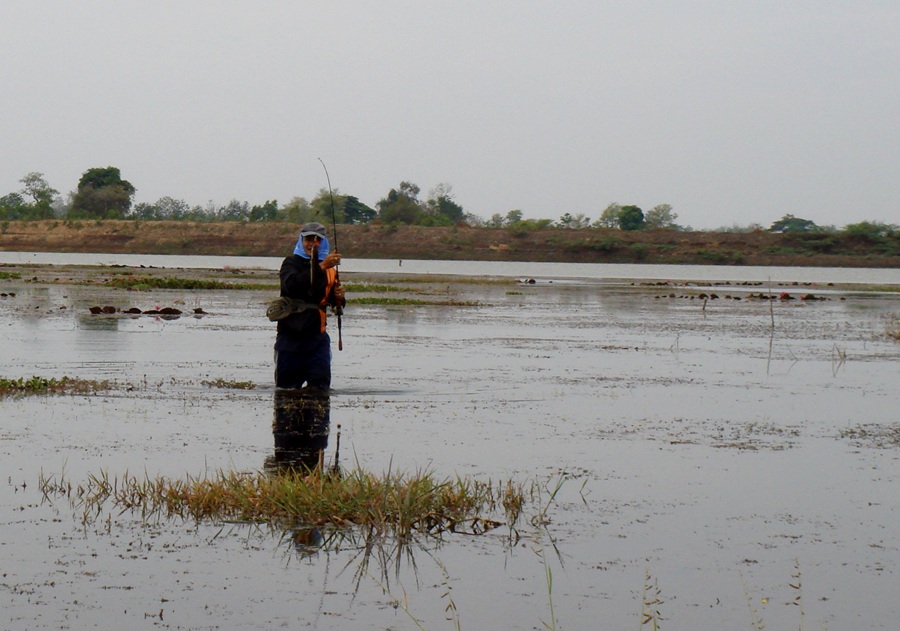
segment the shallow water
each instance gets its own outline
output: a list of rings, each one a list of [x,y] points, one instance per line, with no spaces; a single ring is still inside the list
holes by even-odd
[[[541,481],[551,487],[565,475],[540,541],[524,523],[525,539],[511,548],[500,531],[478,538],[451,534],[440,547],[421,549],[385,577],[374,562],[363,575],[354,549],[304,556],[269,531],[237,525],[150,522],[117,511],[86,527],[65,500],[43,503],[37,484],[40,474],[64,474],[77,483],[98,472],[180,476],[218,470],[260,471],[273,456],[272,325],[261,316],[266,296],[251,291],[126,293],[94,288],[3,282],[17,296],[0,300],[4,377],[68,376],[129,382],[134,387],[96,396],[8,399],[0,400],[0,480],[3,628],[417,628],[398,604],[399,600],[429,629],[454,628],[444,610],[452,598],[464,628],[539,628],[550,619],[550,597],[559,628],[638,628],[641,593],[648,571],[662,593],[663,629],[754,628],[757,617],[770,628],[798,627],[801,608],[787,604],[802,594],[803,629],[895,629],[898,546],[898,395],[900,344],[885,335],[886,317],[900,313],[900,295],[834,291],[822,302],[668,298],[670,291],[618,283],[539,283],[532,285],[447,285],[447,296],[482,306],[444,307],[352,306],[343,319],[344,350],[335,354],[328,459],[333,458],[336,426],[341,425],[341,460],[371,469],[434,469],[438,474]],[[125,301],[200,306],[210,315],[175,319],[91,316],[87,306]],[[201,383],[218,379],[259,383],[255,390],[214,389]],[[552,538],[560,554],[537,554]]]

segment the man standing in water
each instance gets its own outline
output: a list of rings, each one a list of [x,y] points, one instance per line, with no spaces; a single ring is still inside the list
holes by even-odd
[[[331,355],[330,338],[326,331],[326,310],[328,306],[341,307],[345,306],[344,288],[338,284],[336,267],[342,260],[338,252],[331,253],[324,226],[316,221],[302,225],[299,239],[292,255],[285,258],[280,269],[280,295],[291,300],[291,314],[278,321],[275,345],[275,386],[281,388],[300,388],[304,386],[326,392],[330,389],[331,375]]]

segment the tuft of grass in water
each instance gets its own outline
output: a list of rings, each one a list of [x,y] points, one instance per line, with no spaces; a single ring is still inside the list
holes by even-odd
[[[10,272],[0,271],[0,280],[12,280],[21,279],[21,274],[16,272]]]
[[[891,338],[900,341],[900,318],[895,314],[891,314],[886,318],[885,329],[885,335]]]
[[[246,283],[231,283],[213,280],[193,279],[173,277],[144,277],[128,276],[130,277],[112,278],[108,279],[105,284],[113,287],[129,289],[146,289],[155,288],[170,289],[197,290],[210,289],[214,290],[227,289],[233,290],[258,289],[258,286]]]
[[[385,297],[371,297],[352,298],[352,304],[357,305],[394,305],[417,306],[481,306],[479,302],[467,301],[443,300],[427,300],[407,298]]]
[[[100,381],[63,377],[59,379],[33,376],[28,379],[22,378],[14,379],[0,378],[0,398],[12,396],[83,394],[93,393],[111,389],[114,385],[107,380]]]
[[[380,284],[360,283],[343,283],[343,286],[347,292],[399,292],[404,290],[397,286]]]
[[[251,390],[256,389],[256,384],[251,381],[231,381],[220,378],[213,380],[205,380],[201,381],[202,385],[212,388],[212,387],[226,389],[232,389]]]
[[[377,475],[358,469],[338,472],[316,469],[309,471],[288,471],[273,475],[264,472],[246,473],[220,471],[214,475],[181,479],[138,477],[127,474],[111,478],[106,472],[89,476],[85,483],[74,485],[63,477],[41,477],[39,487],[47,500],[55,496],[66,496],[75,508],[83,509],[83,522],[96,520],[106,505],[111,504],[114,508],[139,512],[143,518],[188,518],[198,521],[232,521],[266,523],[278,528],[315,527],[337,530],[356,528],[376,537],[392,536],[403,543],[416,534],[437,535],[447,532],[482,534],[504,524],[496,518],[483,516],[502,512],[510,527],[519,519],[526,494],[520,484],[510,481],[505,484],[479,481],[468,478],[440,479],[430,472],[419,472],[409,475],[393,472]]]

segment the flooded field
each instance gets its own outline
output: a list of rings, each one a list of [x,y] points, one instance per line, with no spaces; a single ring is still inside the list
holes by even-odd
[[[415,542],[398,555],[391,541],[367,558],[353,539],[319,550],[310,532],[282,532],[260,525],[151,518],[115,507],[90,516],[63,496],[44,498],[38,481],[49,476],[79,484],[96,475],[175,476],[264,471],[281,456],[273,426],[279,399],[272,385],[273,324],[264,318],[265,304],[277,289],[114,289],[96,278],[129,270],[4,266],[0,277],[3,378],[73,377],[114,382],[101,394],[13,396],[0,399],[0,629],[456,629],[639,629],[658,623],[662,629],[896,629],[900,527],[900,342],[888,334],[900,328],[900,293],[875,287],[720,282],[709,284],[478,279],[342,273],[343,282],[355,284],[342,324],[343,350],[338,353],[334,318],[329,323],[335,345],[329,422],[316,428],[329,434],[324,459],[333,462],[340,427],[340,463],[377,472],[430,470],[442,477],[524,481],[542,489],[528,515],[545,510],[543,524],[520,523],[518,540],[504,527],[479,536],[456,534]],[[276,284],[275,271],[190,271],[191,275],[262,285]],[[122,314],[127,308],[158,311],[169,306],[183,314]],[[114,306],[116,314],[91,314],[91,306]]]

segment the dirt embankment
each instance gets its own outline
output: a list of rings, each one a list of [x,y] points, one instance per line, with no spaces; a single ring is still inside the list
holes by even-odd
[[[351,225],[338,225],[338,245],[343,255],[355,258],[378,258],[455,260],[764,265],[858,267],[900,267],[900,238],[867,239],[833,234],[774,234],[766,232],[739,233],[655,231],[626,232],[612,229],[544,229]],[[298,235],[298,226],[284,223],[95,221],[54,220],[33,222],[12,221],[0,223],[0,250],[117,253],[230,255],[247,256],[283,256],[291,251]]]

